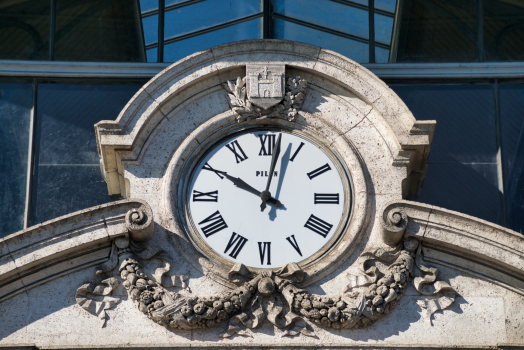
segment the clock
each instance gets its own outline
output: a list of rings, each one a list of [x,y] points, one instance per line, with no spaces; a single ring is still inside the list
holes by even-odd
[[[190,238],[201,252],[229,266],[239,263],[255,268],[277,268],[293,262],[303,265],[316,260],[327,252],[339,238],[350,217],[352,202],[351,180],[343,164],[333,152],[312,136],[297,130],[252,128],[234,133],[208,146],[202,157],[196,161],[190,173],[185,191],[185,214]]]

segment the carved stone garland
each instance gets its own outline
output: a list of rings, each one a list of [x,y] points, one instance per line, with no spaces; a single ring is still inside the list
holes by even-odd
[[[118,273],[130,298],[137,303],[137,308],[149,318],[166,327],[177,329],[198,329],[212,327],[229,319],[229,327],[221,337],[229,337],[235,334],[247,336],[267,319],[272,324],[283,331],[281,336],[294,336],[300,334],[316,337],[312,324],[327,328],[344,329],[364,327],[390,313],[395,307],[412,279],[416,290],[425,295],[439,296],[436,298],[416,302],[423,308],[426,318],[430,323],[432,313],[449,307],[454,301],[455,293],[447,282],[437,281],[438,269],[423,266],[421,246],[416,239],[408,238],[393,247],[368,250],[363,252],[357,261],[360,275],[348,275],[349,282],[344,292],[334,296],[324,296],[312,294],[294,285],[304,279],[304,273],[297,264],[291,263],[274,272],[251,270],[241,264],[236,264],[229,273],[230,280],[240,286],[235,289],[216,296],[196,296],[191,293],[184,281],[188,276],[174,276],[169,279],[165,276],[171,267],[170,258],[162,251],[149,248],[144,249],[125,238],[115,240],[110,260],[97,271],[97,275],[114,270],[120,261]],[[88,311],[99,315],[105,325],[105,310],[115,306],[119,299],[108,297],[119,282],[114,276],[99,284],[89,283],[79,287],[76,297],[78,304]],[[154,258],[159,259],[165,263],[165,267],[157,269],[151,277],[142,272],[142,263]],[[401,221],[393,214],[386,224],[392,227],[401,225]],[[174,293],[164,288],[176,286],[184,288],[186,292]],[[407,215],[400,213],[402,219],[407,220]],[[140,224],[135,220],[134,225]]]

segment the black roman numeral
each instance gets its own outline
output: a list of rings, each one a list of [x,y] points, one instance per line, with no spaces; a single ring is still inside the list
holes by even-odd
[[[218,200],[218,190],[210,192],[202,192],[195,190],[193,190],[193,202],[201,201],[202,202],[217,202]]]
[[[230,248],[234,246],[234,247],[230,253],[229,256],[235,259],[236,259],[238,255],[248,240],[242,236],[238,235],[237,234],[233,232],[224,252],[224,254],[227,253]]]
[[[324,173],[332,169],[330,167],[326,162],[326,164],[314,170],[309,173],[307,173],[308,177],[311,179]]]
[[[238,143],[237,139],[229,144],[226,144],[226,147],[234,153],[236,162],[237,164],[243,161],[248,158]],[[240,155],[237,151],[237,147],[238,149],[241,154]]]
[[[311,215],[307,221],[304,227],[305,227],[317,233],[325,238],[333,226],[333,225],[330,224],[313,215]]]
[[[286,238],[292,246],[298,253],[301,257],[302,255],[302,254],[299,247],[297,242],[294,236],[295,235],[291,235],[291,236]]]
[[[320,193],[319,194],[315,193],[314,196],[314,204],[339,204],[339,195],[338,193],[334,194],[330,194]]]
[[[220,177],[220,179],[223,179],[223,175],[222,177],[221,172],[213,168],[206,162],[202,169],[205,170],[213,171],[216,175]]]
[[[298,148],[290,159],[290,161],[293,161],[303,146],[304,144],[304,142],[301,142]]]
[[[261,148],[258,156],[262,155],[266,156],[271,155],[275,146],[276,142],[276,135],[272,134],[268,135],[259,135],[259,137],[261,144]]]
[[[271,248],[271,242],[258,242],[260,258],[262,266],[264,263],[264,259],[266,255],[266,251],[267,253],[267,261],[266,265],[271,265],[271,252],[270,254]]]
[[[208,223],[210,223],[208,225],[201,227],[202,231],[206,237],[206,238],[216,233],[223,229],[228,227],[218,210],[216,212],[199,223],[197,224],[200,225]]]

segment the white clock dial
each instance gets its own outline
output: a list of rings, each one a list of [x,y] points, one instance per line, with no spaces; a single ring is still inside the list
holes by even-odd
[[[299,262],[313,257],[334,241],[344,225],[350,203],[348,182],[343,170],[336,163],[335,158],[309,139],[285,132],[265,131],[255,131],[235,136],[215,146],[194,169],[187,195],[189,206],[189,220],[200,238],[217,254],[233,263],[240,262],[248,266],[259,268],[276,268],[291,262]],[[269,190],[271,196],[265,209],[261,209],[262,200],[260,194],[267,186],[272,158],[278,152]],[[281,138],[279,153],[277,139],[280,134]]]

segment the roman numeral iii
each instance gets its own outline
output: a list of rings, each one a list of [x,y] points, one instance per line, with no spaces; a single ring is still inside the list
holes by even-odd
[[[229,256],[235,259],[236,259],[238,255],[241,251],[245,244],[248,240],[242,236],[238,235],[237,234],[233,232],[231,237],[230,238],[225,250],[224,249],[224,254],[228,252],[231,247],[233,247],[233,248],[229,254]]]
[[[276,143],[276,135],[272,134],[274,135],[259,135],[259,137],[261,144],[261,148],[259,153],[259,157],[261,155],[265,156],[272,155],[272,153]]]
[[[214,234],[219,231],[228,227],[218,210],[217,211],[199,223],[198,224],[198,225],[202,225],[207,223],[208,225],[201,227],[202,232],[203,232],[206,237],[206,238]]]
[[[262,265],[264,264],[264,260],[266,256],[266,252],[267,254],[266,266],[267,265],[271,265],[271,242],[258,242],[259,249],[260,259]]]
[[[297,252],[301,257],[302,255],[302,254],[299,247],[294,235],[290,235],[292,236],[286,238],[288,241]]]
[[[330,167],[326,162],[326,164],[308,173],[307,174],[310,179],[312,179],[332,169]]]
[[[314,196],[314,204],[339,204],[339,195],[338,193],[334,194],[330,194],[318,193],[320,194],[315,193]]]
[[[332,225],[313,215],[311,215],[304,226],[305,227],[311,230],[325,238],[333,226],[334,225]]]
[[[210,192],[202,192],[195,190],[193,190],[193,202],[201,201],[202,202],[217,202],[218,200],[218,190]]]
[[[236,162],[237,164],[247,159],[248,158],[240,146],[237,140],[236,140],[227,145],[226,143],[226,147],[231,151],[234,153]],[[238,151],[237,153],[237,149],[238,147]]]

